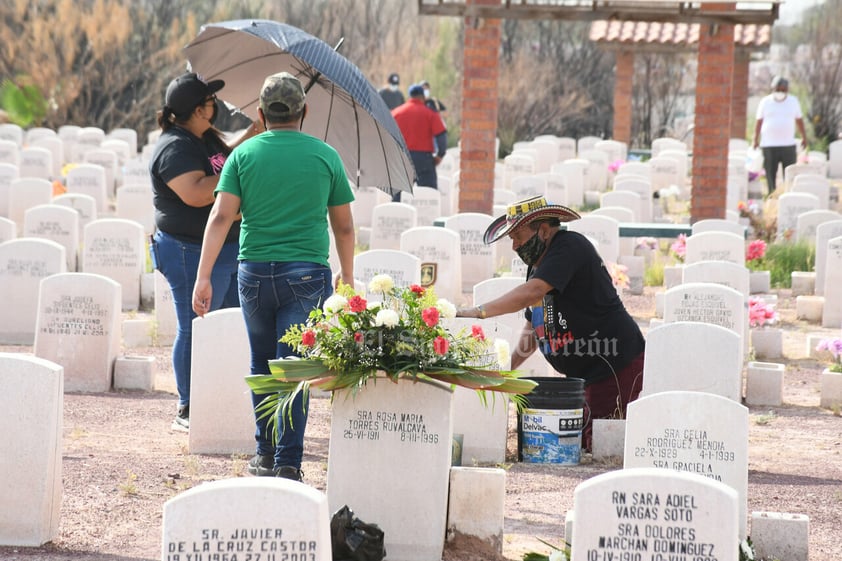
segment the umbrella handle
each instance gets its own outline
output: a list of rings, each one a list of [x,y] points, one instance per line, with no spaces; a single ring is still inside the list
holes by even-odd
[[[305,86],[304,90],[305,94],[308,93],[311,88],[318,80],[321,75],[321,72],[317,72],[309,81],[307,85]],[[341,37],[334,48],[334,52],[338,52],[339,49],[344,42],[344,37]]]

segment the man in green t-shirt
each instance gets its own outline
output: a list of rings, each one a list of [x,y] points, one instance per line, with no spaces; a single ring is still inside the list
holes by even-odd
[[[320,140],[299,131],[307,112],[304,92],[299,80],[290,74],[283,72],[267,77],[261,90],[258,113],[266,131],[239,146],[229,157],[222,171],[216,191],[216,199],[206,227],[193,299],[194,310],[200,317],[208,312],[212,294],[210,274],[229,226],[242,213],[238,277],[240,304],[245,320],[251,351],[251,374],[270,374],[267,361],[294,354],[292,349],[278,341],[290,326],[305,322],[311,310],[320,306],[333,290],[331,271],[328,264],[329,237],[328,222],[333,232],[341,269],[337,279],[353,286],[354,227],[350,204],[354,198],[340,158],[334,149]],[[265,418],[256,420],[257,454],[249,461],[248,471],[255,475],[276,476],[299,480],[307,413],[299,395],[291,407],[292,423],[286,416],[279,420],[280,438],[275,446]],[[255,408],[265,396],[251,394]]]

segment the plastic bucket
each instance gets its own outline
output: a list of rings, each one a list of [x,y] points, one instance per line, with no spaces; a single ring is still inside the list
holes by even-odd
[[[547,463],[565,465],[579,465],[581,451],[581,437],[584,424],[584,380],[579,378],[559,377],[528,378],[538,384],[530,393],[524,396],[528,402],[527,406],[518,416],[518,461],[529,463]]]

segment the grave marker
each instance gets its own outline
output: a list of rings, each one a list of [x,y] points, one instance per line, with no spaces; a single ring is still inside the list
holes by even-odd
[[[140,300],[140,278],[145,270],[146,243],[142,226],[136,222],[120,219],[99,219],[88,224],[85,228],[82,267],[83,272],[98,274],[114,279],[122,285],[122,310],[138,310]]]

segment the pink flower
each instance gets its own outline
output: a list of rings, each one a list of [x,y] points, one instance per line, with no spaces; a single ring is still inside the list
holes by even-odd
[[[360,295],[356,295],[351,298],[348,301],[349,308],[351,312],[358,313],[362,312],[366,310],[367,304],[366,300],[359,296]]]
[[[485,341],[485,335],[483,330],[480,325],[472,325],[472,337],[481,341]]]
[[[618,171],[620,166],[626,162],[622,159],[618,159],[609,164],[608,167],[609,172],[614,173]]]
[[[422,318],[425,324],[429,327],[435,327],[438,323],[440,314],[436,307],[430,307],[422,310]]]
[[[777,319],[777,314],[773,306],[768,304],[761,298],[751,297],[749,300],[749,323],[751,327],[761,327],[768,324],[773,324]]]
[[[425,288],[421,286],[416,284],[412,284],[411,286],[410,284],[410,291],[417,295],[419,297],[423,295],[425,291]]]
[[[362,332],[358,331],[354,333],[354,339],[355,343],[362,343],[364,339],[364,336]]]
[[[686,234],[679,234],[675,242],[672,243],[670,247],[671,252],[678,258],[681,260],[683,260],[686,254]]]
[[[444,355],[447,353],[449,346],[449,342],[446,338],[441,336],[437,336],[433,341],[433,349],[436,354],[440,355]]]
[[[750,242],[747,248],[745,257],[747,261],[751,261],[758,260],[764,257],[767,246],[766,242],[762,240],[755,240]]]
[[[315,343],[316,339],[315,332],[311,330],[307,330],[302,333],[302,345],[309,347],[312,347]]]

